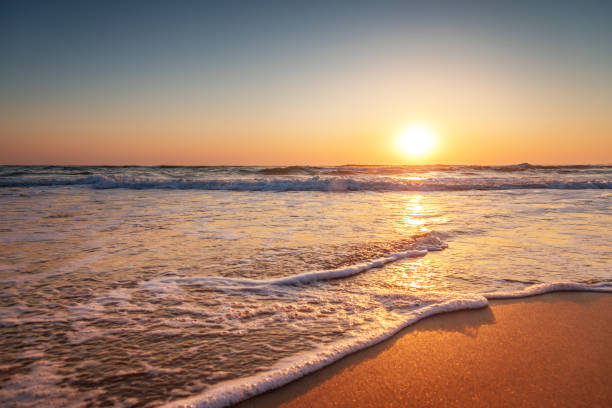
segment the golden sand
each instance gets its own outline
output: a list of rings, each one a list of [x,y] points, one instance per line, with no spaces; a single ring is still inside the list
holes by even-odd
[[[483,309],[442,314],[420,321],[387,341],[347,357],[332,365],[279,389],[243,402],[239,407],[432,407],[459,406],[474,407],[612,407],[612,293],[575,293],[565,292],[515,300],[490,301],[491,306]]]

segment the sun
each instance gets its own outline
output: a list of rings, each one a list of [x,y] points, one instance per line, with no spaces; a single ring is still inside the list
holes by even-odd
[[[398,133],[397,142],[398,147],[404,152],[408,154],[417,156],[422,155],[430,151],[434,146],[436,138],[436,134],[429,126],[421,124],[413,124],[403,129]]]

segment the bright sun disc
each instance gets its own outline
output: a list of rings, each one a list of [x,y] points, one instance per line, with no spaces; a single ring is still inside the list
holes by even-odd
[[[413,155],[421,155],[429,151],[434,145],[436,136],[433,130],[427,126],[423,125],[412,125],[402,130],[398,135],[398,140],[397,138],[398,145],[404,152]]]

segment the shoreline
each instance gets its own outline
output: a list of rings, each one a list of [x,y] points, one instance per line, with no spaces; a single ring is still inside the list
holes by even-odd
[[[612,294],[603,292],[555,292],[525,298],[489,300],[489,307],[438,314],[421,320],[378,344],[351,354],[332,364],[277,389],[255,396],[236,405],[237,407],[390,406],[612,406],[612,318]]]

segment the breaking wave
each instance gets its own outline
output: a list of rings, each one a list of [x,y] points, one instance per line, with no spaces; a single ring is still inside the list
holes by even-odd
[[[169,179],[123,176],[108,176],[99,175],[77,178],[6,178],[0,180],[0,187],[79,186],[88,186],[95,189],[158,189],[199,190],[252,191],[269,191],[273,192],[296,191],[419,191],[499,190],[516,189],[560,189],[564,190],[591,189],[612,189],[612,181],[604,179],[570,180],[564,179],[551,179],[535,180],[531,178],[480,178],[411,180],[407,179],[374,177],[365,179],[338,177],[280,178],[242,179]]]
[[[434,172],[460,172],[464,171],[493,172],[501,172],[505,173],[512,172],[537,171],[557,172],[580,171],[596,170],[601,169],[605,171],[610,169],[610,166],[587,165],[571,165],[557,166],[535,165],[528,163],[519,163],[521,164],[492,166],[482,165],[412,165],[394,166],[372,165],[316,166],[291,166],[256,168],[241,168],[247,173],[267,175],[318,175],[322,176],[329,175],[395,175],[415,173]]]

